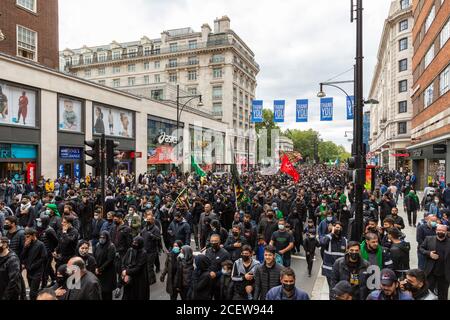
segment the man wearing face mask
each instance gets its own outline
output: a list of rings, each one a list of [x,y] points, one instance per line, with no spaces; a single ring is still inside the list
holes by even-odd
[[[22,254],[24,246],[25,239],[24,230],[22,227],[17,225],[17,218],[14,216],[10,216],[5,219],[4,225],[4,229],[6,233],[6,236],[9,240],[9,250],[13,252],[20,258]]]
[[[314,214],[318,222],[319,223],[325,219],[326,217],[327,212],[331,211],[331,207],[329,206],[326,198],[324,197],[321,201],[321,203],[316,209]]]
[[[318,230],[319,239],[323,238],[325,235],[329,233],[330,226],[331,226],[337,221],[335,216],[334,216],[332,211],[331,210],[326,212],[326,218],[319,223]]]
[[[21,205],[16,210],[16,215],[18,218],[18,225],[24,228],[29,227],[33,227],[35,217],[35,213],[33,208],[29,197],[27,196],[23,196],[21,201]]]
[[[106,222],[103,218],[102,215],[102,208],[97,208],[94,212],[94,216],[91,222],[91,234],[89,238],[92,240],[92,247],[95,248],[98,242],[101,230],[103,226]]]
[[[424,217],[423,223],[419,223],[419,224],[416,230],[417,251],[418,261],[418,268],[424,271],[426,258],[420,251],[420,246],[424,241],[426,237],[431,236],[436,236],[437,218],[435,215],[428,215]]]
[[[282,218],[278,222],[278,230],[273,233],[271,238],[270,245],[276,247],[277,253],[281,255],[283,262],[283,266],[290,267],[291,261],[291,252],[294,247],[294,238],[286,229],[286,223]]]
[[[153,214],[152,210],[147,210],[145,216],[146,224],[141,233],[144,240],[144,247],[146,251],[147,257],[147,263],[148,277],[150,285],[154,284],[156,281],[156,277],[154,269],[155,265],[156,258],[158,254],[159,245],[161,241],[161,232],[159,228],[155,224],[155,218]]]
[[[241,258],[236,261],[233,266],[232,272],[233,290],[233,300],[253,300],[252,293],[254,289],[254,276],[256,268],[260,263],[252,258],[252,254],[253,252],[250,246],[244,245],[242,248]]]
[[[303,241],[303,246],[305,251],[307,264],[308,266],[308,277],[311,277],[312,268],[316,250],[316,248],[320,247],[320,244],[316,236],[316,229],[315,227],[312,219],[308,219],[308,223],[306,227],[305,228],[304,232],[306,236],[304,240]]]
[[[220,246],[220,236],[216,234],[213,234],[210,239],[210,247],[205,251],[205,255],[211,262],[210,269],[209,267],[211,281],[213,282],[213,293],[214,299],[218,299],[220,294],[219,279],[221,275],[221,263],[226,260],[230,260],[230,253]]]
[[[264,237],[265,244],[267,244],[270,242],[272,235],[278,228],[278,222],[275,218],[275,215],[273,210],[268,210],[265,218],[261,219],[259,224],[258,227],[258,235],[260,235]]]
[[[323,262],[322,269],[322,273],[327,279],[330,292],[333,287],[331,286],[332,270],[334,264],[337,259],[344,256],[346,251],[347,245],[347,239],[341,235],[342,229],[342,223],[338,221],[334,223],[331,229],[331,232],[324,236],[320,241],[321,246],[324,250]]]
[[[352,300],[363,300],[367,297],[366,277],[367,279],[366,271],[369,266],[368,262],[361,258],[360,251],[360,246],[358,242],[350,241],[347,246],[347,251],[344,257],[337,259],[333,266],[332,272],[331,285],[333,289],[340,281],[347,281],[350,283],[352,290]],[[330,290],[330,299],[332,296],[334,291]]]
[[[114,222],[115,226],[111,234],[111,239],[116,248],[116,253],[118,254],[118,258],[122,259],[125,255],[128,250],[131,246],[133,239],[131,233],[131,228],[124,222],[123,217],[123,212],[118,210],[114,215]]]
[[[29,296],[30,300],[36,300],[37,295],[42,279],[45,267],[47,260],[47,253],[44,245],[41,241],[37,240],[37,231],[31,228],[27,228],[25,231],[25,239],[24,250],[22,254],[21,260],[23,265],[27,272],[27,278],[28,284],[30,288]]]
[[[298,288],[296,288],[295,283],[296,278],[294,270],[290,268],[286,268],[281,271],[280,278],[281,286],[275,287],[268,291],[266,296],[266,300],[310,300],[308,294],[304,291]]]
[[[212,222],[212,220],[219,219],[219,218],[212,210],[211,204],[207,203],[204,208],[205,211],[200,215],[199,222],[200,243],[200,248],[204,248],[206,246],[207,234],[207,227],[205,223],[205,218],[210,218]]]
[[[174,218],[173,220],[169,226],[168,231],[168,233],[171,237],[173,243],[177,240],[178,240],[182,241],[183,245],[190,245],[190,241],[191,231],[189,224],[179,211],[178,211],[174,214]]]
[[[15,301],[19,300],[22,290],[22,281],[20,261],[16,254],[9,249],[9,239],[3,236],[0,240],[0,300],[8,300]]]
[[[431,290],[437,290],[438,300],[448,300],[448,292],[450,280],[450,241],[447,234],[448,230],[447,226],[443,225],[438,225],[436,228],[436,236],[427,236],[421,245],[419,250],[426,258],[424,271]]]
[[[75,256],[79,235],[77,231],[72,224],[74,220],[71,216],[65,216],[62,221],[62,228],[58,235],[59,242],[57,246],[53,255],[56,261],[56,268],[63,264],[67,263],[71,257]]]
[[[243,235],[246,239],[248,246],[249,244],[252,249],[256,248],[257,235],[256,226],[254,225],[254,221],[252,221],[251,216],[249,213],[245,213],[244,215],[243,226],[244,224]]]
[[[141,229],[141,218],[138,213],[137,215],[136,208],[134,205],[129,205],[128,208],[128,214],[126,215],[124,220],[125,220],[127,224],[131,229],[131,234],[133,238],[136,237],[139,233]]]
[[[415,300],[438,300],[437,296],[430,290],[425,274],[422,270],[418,269],[411,269],[406,272],[406,279],[399,284],[402,290],[410,292]]]
[[[58,240],[56,232],[53,228],[49,226],[50,220],[48,216],[44,216],[41,218],[36,219],[37,232],[37,236],[40,241],[44,243],[46,250],[47,254],[47,258],[44,269],[42,281],[42,287],[47,287],[48,278],[50,277],[53,286],[56,280],[56,277],[52,266],[53,258],[52,254],[55,250],[58,244]]]
[[[231,259],[233,262],[240,258],[241,254],[242,247],[247,244],[247,241],[241,233],[241,229],[240,225],[237,225],[233,226],[232,231],[225,243],[224,245],[224,249],[228,251],[231,255]]]
[[[106,221],[102,226],[100,232],[106,231],[110,233],[110,235],[115,227],[114,220],[114,213],[113,211],[109,211],[106,215]]]
[[[61,216],[55,204],[47,204],[46,207],[45,215],[47,215],[50,219],[49,226],[50,226],[58,233],[61,229],[61,225],[62,219],[61,221]]]

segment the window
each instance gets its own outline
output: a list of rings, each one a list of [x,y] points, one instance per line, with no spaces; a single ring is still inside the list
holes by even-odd
[[[406,71],[407,69],[407,60],[406,58],[399,61],[399,72]]]
[[[134,49],[128,49],[128,57],[131,58],[137,57],[138,49],[136,48],[132,48]]]
[[[445,44],[449,38],[450,36],[450,20],[448,20],[441,31],[440,36],[440,48],[442,48]]]
[[[407,101],[400,101],[399,104],[399,113],[406,113],[407,111]]]
[[[145,47],[144,50],[144,55],[147,56],[151,55],[151,47]]]
[[[191,87],[187,89],[189,95],[197,95],[197,88],[195,87]]]
[[[90,77],[91,75],[91,70],[90,69],[86,69],[85,72],[85,77]]]
[[[77,56],[73,56],[72,59],[72,65],[78,65],[79,63],[79,57]]]
[[[177,59],[170,59],[169,62],[169,66],[170,68],[177,67]]]
[[[409,0],[401,0],[400,2],[400,6],[402,10],[407,8],[407,6],[408,8],[410,4]]]
[[[199,62],[197,57],[195,56],[191,56],[193,57],[189,57],[188,60],[188,65],[197,65]]]
[[[106,62],[107,60],[107,54],[105,53],[100,53],[102,54],[98,54],[97,57],[98,58],[98,62]]]
[[[401,134],[406,134],[407,132],[407,122],[399,122],[398,125],[398,132],[399,136]]]
[[[34,12],[36,13],[37,12],[36,7],[36,0],[17,0],[16,4],[24,8]]]
[[[131,64],[129,65],[128,66],[128,72],[135,72],[136,70],[136,66],[135,64]]]
[[[84,64],[92,64],[92,55],[86,55],[88,56],[84,56],[83,61],[84,59]]]
[[[156,83],[160,83],[161,82],[160,77],[160,76],[161,75],[157,74],[155,75],[154,76],[154,82]]]
[[[150,69],[150,65],[149,62],[145,62],[144,65],[144,70],[149,70]]]
[[[213,63],[217,63],[224,62],[225,59],[223,55],[217,54],[215,55],[213,55],[211,59],[212,64]]]
[[[221,100],[222,98],[222,86],[216,86],[214,87],[213,88],[212,93],[213,97],[213,100]]]
[[[101,75],[99,76],[104,75],[106,74],[106,72],[105,68],[99,68],[98,71],[98,75]]]
[[[135,77],[131,77],[129,78],[128,79],[128,86],[134,86],[136,81],[136,78]]]
[[[408,40],[407,38],[403,38],[399,40],[399,51],[402,51],[407,49],[408,47]]]
[[[176,52],[177,52],[178,48],[178,47],[177,43],[171,43],[169,46],[169,47],[171,53]]]
[[[106,85],[106,81],[104,80],[99,80],[99,84],[102,85]]]
[[[154,67],[155,69],[159,69],[160,67],[160,61],[155,61],[154,63]]]
[[[219,103],[213,103],[213,116],[220,117],[224,116],[223,115],[222,104],[221,102]]]
[[[425,33],[426,33],[434,20],[435,16],[435,7],[434,4],[430,11],[426,19],[425,24]]]
[[[449,88],[449,79],[450,65],[448,66],[447,66],[445,70],[441,73],[439,77],[440,81],[440,94],[441,96],[448,92]]]
[[[169,76],[169,82],[177,82],[177,74],[175,73],[170,73]]]
[[[116,74],[121,72],[121,70],[120,66],[114,66],[113,69],[113,74]]]
[[[408,29],[408,20],[402,20],[404,21],[400,21],[399,24],[399,32],[401,32]]]
[[[424,58],[424,60],[425,68],[429,67],[428,66],[432,61],[434,57],[434,43],[429,49],[426,54]]]
[[[155,45],[154,47],[153,54],[160,54],[160,46],[159,45]]]
[[[193,70],[192,71],[188,71],[188,80],[193,81],[193,80],[197,80],[197,71]]]
[[[399,92],[406,92],[407,90],[407,80],[401,80],[403,81],[399,81]]]
[[[113,87],[118,88],[116,87],[120,87],[120,79],[114,79],[113,82]]]
[[[36,32],[18,25],[17,28],[17,55],[24,58],[37,61],[37,34]]]
[[[113,60],[117,60],[121,59],[122,53],[121,51],[114,51],[112,57]]]
[[[189,43],[189,48],[190,50],[197,49],[197,40],[190,40]]]
[[[159,90],[152,90],[151,93],[151,98],[157,100],[162,100],[163,98],[163,90],[161,89],[157,89]]]
[[[222,68],[214,68],[213,71],[213,78],[222,78]]]
[[[432,82],[431,85],[427,88],[425,89],[424,94],[424,108],[426,108],[432,104],[433,102],[434,85]]]

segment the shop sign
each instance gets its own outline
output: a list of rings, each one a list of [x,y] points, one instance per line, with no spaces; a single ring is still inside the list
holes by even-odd
[[[36,164],[34,163],[29,163],[27,166],[27,171],[26,180],[27,184],[35,184],[36,168]]]
[[[81,160],[82,154],[82,152],[80,148],[75,148],[61,147],[60,150],[60,159],[69,160]]]
[[[419,150],[415,150],[410,153],[411,157],[421,157],[423,154],[423,150],[421,149]]]
[[[447,152],[447,148],[446,144],[437,144],[433,145],[433,153],[436,154],[445,154]]]
[[[168,135],[164,132],[163,131],[157,139],[158,143],[161,144],[177,144],[178,142],[178,138],[175,136],[170,136]]]
[[[9,144],[0,144],[0,158],[3,159],[7,159],[11,158],[11,145]]]

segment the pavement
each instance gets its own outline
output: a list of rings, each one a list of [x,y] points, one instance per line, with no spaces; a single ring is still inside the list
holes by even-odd
[[[417,251],[416,232],[416,228],[408,226],[407,214],[404,209],[403,204],[403,198],[399,197],[398,201],[397,206],[399,210],[399,215],[404,219],[405,227],[402,231],[406,236],[405,240],[409,242],[411,246],[410,255],[410,269],[418,267]],[[326,278],[319,273],[315,282],[312,294],[312,300],[329,300],[329,289]],[[419,211],[418,214],[417,221],[423,218],[423,211]],[[423,196],[423,192],[416,192],[420,200],[421,200]]]

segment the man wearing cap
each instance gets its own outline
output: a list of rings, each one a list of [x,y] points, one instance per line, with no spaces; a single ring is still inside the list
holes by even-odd
[[[353,300],[352,293],[353,295],[353,289],[351,285],[348,281],[344,280],[342,280],[337,283],[334,287],[331,292],[330,299],[333,300],[339,301],[344,300]]]
[[[444,225],[438,225],[436,229],[436,236],[429,236],[424,240],[419,249],[422,254],[426,257],[425,267],[423,271],[425,272],[431,290],[437,289],[438,297],[439,300],[448,300],[448,292],[450,280],[450,240],[447,235],[448,227]]]
[[[394,271],[390,269],[386,268],[381,271],[381,275],[380,280],[381,286],[380,290],[376,290],[370,293],[366,300],[413,300],[412,296],[409,292],[400,290],[398,279]]]
[[[20,261],[18,257],[14,252],[9,249],[9,239],[3,236],[0,240],[0,300],[19,300],[20,295],[22,290],[22,281]]]
[[[24,268],[27,272],[27,279],[30,290],[29,294],[30,300],[36,300],[39,289],[47,260],[47,254],[45,246],[40,240],[37,240],[37,233],[35,229],[31,228],[27,228],[25,231],[25,240],[24,249],[21,260],[23,264]]]
[[[344,280],[349,282],[351,286],[352,292],[351,291],[352,300],[364,300],[367,295],[366,279],[367,277],[366,271],[369,266],[368,262],[361,258],[359,242],[350,241],[347,247],[347,251],[344,257],[337,259],[333,266],[331,284],[331,288],[334,288],[339,282]],[[330,300],[332,297],[332,289],[330,292]]]

